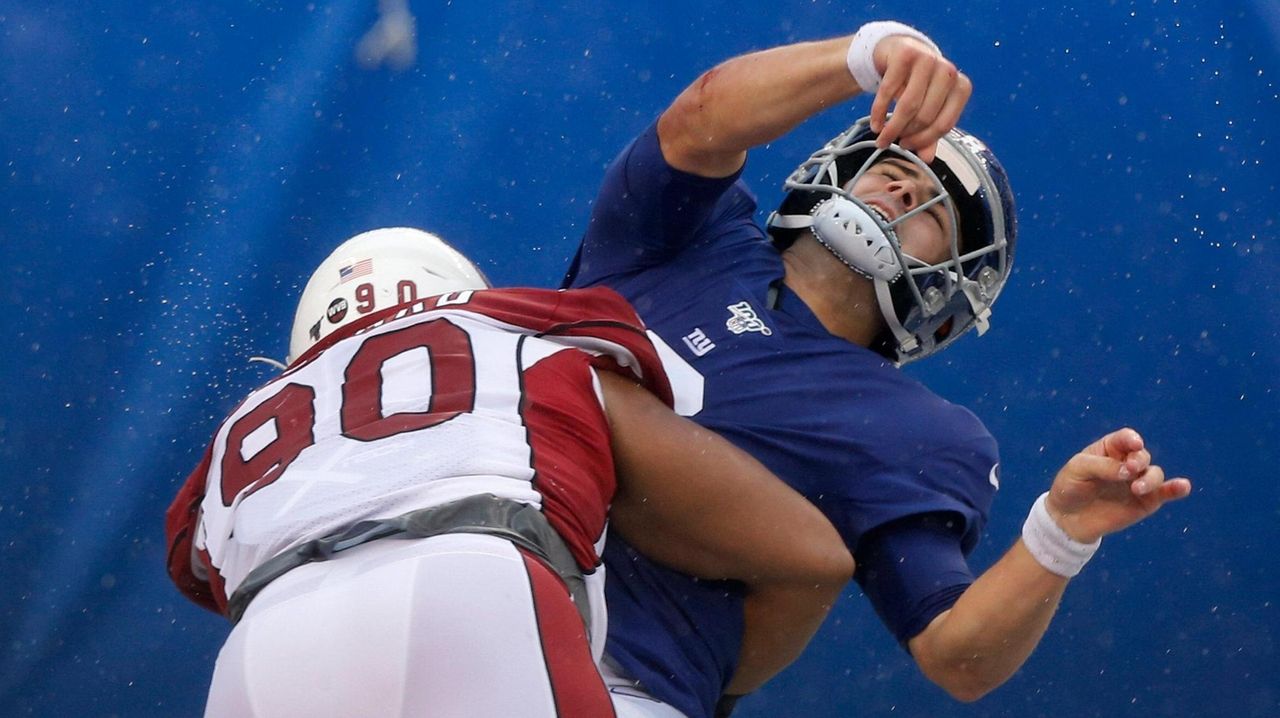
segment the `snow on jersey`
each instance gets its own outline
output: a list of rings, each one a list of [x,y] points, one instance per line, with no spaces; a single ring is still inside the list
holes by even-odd
[[[203,460],[169,510],[170,570],[179,586],[200,603],[220,610],[252,569],[285,550],[367,519],[387,518],[486,492],[541,508],[586,571],[593,570],[615,481],[606,423],[592,369],[628,372],[669,403],[670,395],[656,355],[631,307],[610,290],[484,290],[453,293],[391,308],[342,329],[303,355],[287,372],[250,394],[220,426]],[[193,547],[201,564],[194,573],[188,561]]]

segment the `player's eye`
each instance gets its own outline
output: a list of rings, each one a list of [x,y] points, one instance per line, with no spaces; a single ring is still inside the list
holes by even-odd
[[[928,211],[928,213],[933,219],[940,229],[946,231],[946,222],[943,213],[942,204],[939,203],[932,206]]]

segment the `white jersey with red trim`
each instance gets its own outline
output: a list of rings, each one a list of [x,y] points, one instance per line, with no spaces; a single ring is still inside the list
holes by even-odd
[[[281,552],[368,519],[387,518],[486,492],[539,507],[566,541],[584,571],[594,569],[615,482],[606,421],[594,369],[628,372],[670,404],[670,392],[654,349],[630,306],[610,290],[494,290],[466,291],[430,298],[377,313],[336,333],[298,359],[284,374],[252,393],[220,426],[205,457],[169,510],[170,574],[191,598],[219,611],[250,571]],[[191,572],[192,547],[200,564]]]

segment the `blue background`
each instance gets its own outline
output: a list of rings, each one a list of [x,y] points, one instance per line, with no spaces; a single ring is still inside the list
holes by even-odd
[[[419,59],[405,72],[360,69],[352,48],[378,17],[375,2],[97,3],[0,1],[0,351],[4,355],[0,420],[0,715],[198,716],[226,622],[185,602],[164,576],[163,511],[223,414],[272,371],[245,358],[284,355],[296,295],[312,269],[339,240],[370,227],[408,223],[440,232],[476,260],[497,284],[555,285],[575,247],[604,165],[702,70],[741,51],[852,32],[865,20],[905,13],[897,3],[773,2],[532,3],[416,2]],[[1022,226],[1017,268],[989,332],[909,369],[945,396],[974,408],[1002,443],[1004,483],[976,563],[985,568],[1014,540],[1027,508],[1068,455],[1108,429],[1137,426],[1169,472],[1196,480],[1193,498],[1104,543],[1101,554],[1073,584],[1040,649],[1009,683],[976,705],[958,706],[921,677],[852,588],[805,657],[741,707],[738,716],[1280,716],[1277,435],[1280,248],[1275,176],[1280,166],[1280,8],[1272,0],[913,3],[907,20],[929,33],[973,80],[976,92],[962,123],[997,150],[1017,188]],[[789,169],[869,107],[866,100],[828,112],[751,157],[746,175],[768,209]]]

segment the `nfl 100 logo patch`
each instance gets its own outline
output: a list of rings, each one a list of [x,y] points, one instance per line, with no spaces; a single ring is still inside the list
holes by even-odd
[[[753,307],[746,300],[726,307],[731,315],[725,325],[733,334],[741,334],[749,332],[758,332],[765,336],[770,336],[773,332],[756,313]]]

